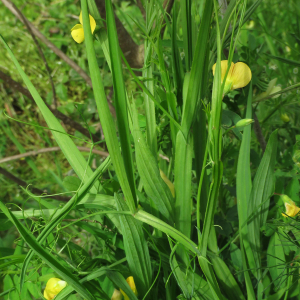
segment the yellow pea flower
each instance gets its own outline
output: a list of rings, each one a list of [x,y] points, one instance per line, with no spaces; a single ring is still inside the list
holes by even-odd
[[[81,11],[79,18],[80,24],[75,25],[71,30],[71,34],[74,40],[78,43],[82,43],[84,40],[84,33],[82,16],[82,12]],[[93,33],[96,27],[96,23],[94,18],[90,15],[89,15],[91,31],[93,35]]]
[[[50,279],[49,279],[46,285],[46,287],[44,291],[44,297],[48,300],[52,300],[62,289],[66,287],[67,284],[68,283],[58,278],[52,278]]]
[[[114,288],[114,292],[111,298],[111,300],[122,300],[123,297],[121,292],[119,290],[115,289]]]
[[[285,214],[283,213],[281,214],[285,217],[289,216],[290,217],[295,217],[300,212],[300,208],[296,206],[295,202],[291,200],[288,196],[284,195],[281,195],[281,199],[284,203],[286,210]]]
[[[244,87],[251,81],[252,75],[250,68],[244,63],[243,62],[239,62],[235,64],[232,62],[226,78],[223,94],[225,95],[226,94],[232,90]],[[221,62],[221,82],[223,83],[224,78],[228,67],[228,60],[224,60],[222,61]],[[214,76],[215,72],[216,64],[214,64],[212,68],[213,74]]]
[[[168,178],[162,170],[160,170],[160,175],[163,180],[168,186],[171,192],[173,197],[175,197],[175,189],[174,185]]]
[[[138,295],[134,280],[135,279],[131,276],[126,279],[126,280],[131,289],[136,296]],[[129,298],[121,288],[120,291],[123,295],[124,296],[124,300],[130,300]]]

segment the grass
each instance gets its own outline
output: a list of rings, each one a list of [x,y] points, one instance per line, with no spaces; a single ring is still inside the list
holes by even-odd
[[[6,299],[42,299],[47,281],[55,277],[67,282],[67,287],[54,293],[57,299],[111,299],[121,289],[129,299],[299,299],[298,287],[299,223],[298,216],[285,210],[286,202],[296,208],[300,206],[299,161],[299,104],[298,81],[300,28],[298,22],[299,10],[296,0],[273,4],[269,1],[230,1],[224,14],[217,1],[176,1],[168,12],[161,1],[141,1],[142,7],[132,2],[106,0],[106,28],[97,28],[93,36],[90,30],[89,13],[93,15],[99,25],[102,21],[93,0],[53,2],[36,1],[32,7],[20,0],[14,3],[40,31],[90,76],[93,89],[72,69],[41,43],[41,47],[48,62],[57,96],[58,110],[80,123],[100,139],[96,142],[57,119],[48,107],[54,108],[49,76],[26,28],[5,8],[1,8],[1,71],[28,88],[33,100],[29,99],[3,80],[0,84],[2,114],[0,118],[0,158],[58,145],[61,150],[1,164],[0,217],[3,225],[0,232],[1,298]],[[252,71],[252,80],[242,88],[226,92],[228,81],[234,80],[230,71],[220,68],[223,60],[246,63]],[[118,35],[122,22],[127,33],[133,38],[131,51],[139,50],[144,56],[139,69],[132,67],[132,58]],[[82,9],[85,43],[75,44],[69,33]],[[273,98],[267,97],[277,91],[267,87],[273,78],[283,91]],[[255,119],[255,123],[242,127],[234,126],[242,119]],[[108,151],[109,157],[105,158],[93,153],[93,149]],[[79,152],[77,146],[90,146],[90,153]],[[128,282],[132,275],[137,291]],[[216,66],[214,77],[210,69],[215,62]],[[117,26],[114,12],[121,21]],[[18,179],[26,182],[22,188]]]

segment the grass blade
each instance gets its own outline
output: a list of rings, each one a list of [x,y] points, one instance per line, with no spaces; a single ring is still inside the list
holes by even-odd
[[[250,166],[250,154],[251,132],[251,125],[244,128],[242,140],[239,153],[237,169],[236,189],[237,197],[237,203],[239,222],[239,230],[241,239],[240,243],[241,247],[243,261],[242,261],[245,272],[245,278],[248,294],[253,296],[254,293],[252,283],[250,279],[247,264],[245,260],[247,256],[250,269],[255,269],[255,263],[253,254],[248,239],[247,219],[248,219],[246,207],[248,207],[249,201],[249,196],[251,192],[252,186]],[[246,117],[244,118],[251,119],[252,117],[252,83],[251,81],[248,94],[247,105]]]
[[[142,295],[146,294],[151,285],[152,277],[152,271],[151,262],[150,258],[149,251],[142,228],[141,223],[135,220],[133,216],[123,215],[119,216],[121,225],[124,242],[124,246],[127,260],[131,274],[134,278],[138,290]],[[115,194],[115,200],[119,211],[127,211],[128,208],[124,200],[117,194]]]
[[[69,284],[83,297],[88,300],[95,299],[83,286],[77,279],[74,275],[73,275],[61,265],[53,255],[49,254],[41,245],[35,238],[23,225],[5,206],[1,201],[0,204],[0,208],[3,212],[14,224],[22,237],[27,244],[36,255],[37,255],[50,267],[65,281]]]
[[[59,212],[60,213],[56,213],[51,221],[43,230],[36,240],[41,245],[45,241],[47,237],[61,221],[71,210],[73,208],[81,201],[91,188],[102,173],[107,169],[110,164],[110,158],[108,157],[98,168],[93,174],[93,175],[79,190]],[[32,257],[34,253],[33,251],[29,251],[25,259],[22,267],[20,283],[21,290],[24,283],[27,268]]]
[[[250,196],[248,208],[248,216],[250,219],[248,222],[248,236],[255,262],[256,270],[256,277],[259,281],[261,277],[261,259],[260,257],[261,245],[260,228],[266,221],[269,209],[270,196],[274,193],[274,168],[276,159],[277,145],[277,131],[274,131],[271,135],[268,142],[267,147],[256,174]]]
[[[136,150],[135,152],[136,156],[136,160],[138,171],[145,189],[146,193],[151,200],[155,203],[156,208],[160,213],[165,221],[170,224],[174,224],[174,200],[170,190],[166,183],[163,180],[160,175],[160,171],[155,157],[147,146],[143,136],[139,127],[137,113],[134,102],[132,105],[133,123],[133,133]]]
[[[89,20],[87,4],[86,0],[82,0],[81,2],[83,22],[85,41],[89,67],[93,86],[94,95],[104,134],[107,145],[115,171],[131,212],[135,213],[135,203],[131,188],[127,177],[123,160],[120,150],[114,122],[108,106],[100,72],[97,62]]]
[[[124,165],[128,181],[131,189],[132,195],[137,206],[135,181],[131,147],[129,128],[128,119],[127,102],[127,98],[125,90],[125,86],[122,69],[119,46],[118,38],[113,10],[111,0],[105,0],[106,14],[106,20],[110,55],[112,72],[115,104],[117,119],[118,127]]]

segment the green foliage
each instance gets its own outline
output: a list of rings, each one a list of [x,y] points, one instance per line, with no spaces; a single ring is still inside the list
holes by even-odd
[[[30,6],[22,0],[16,0],[15,4],[42,33],[90,76],[93,88],[89,87],[77,72],[58,58],[51,49],[40,43],[51,72],[50,77],[30,35],[6,6],[0,8],[1,71],[27,87],[32,97],[24,96],[15,85],[4,79],[0,81],[0,103],[3,110],[0,119],[0,158],[20,153],[22,158],[12,158],[1,164],[0,217],[0,245],[1,299],[42,299],[47,280],[56,276],[68,284],[54,299],[109,299],[121,289],[130,299],[187,300],[252,299],[299,299],[299,270],[300,152],[298,75],[300,46],[299,0],[291,0],[274,3],[269,0],[237,1],[171,1],[166,7],[163,0],[123,1],[100,0],[62,1],[36,1]],[[233,90],[224,95],[225,80],[231,80],[232,72],[223,68],[222,60],[234,63],[243,62],[251,68],[252,80],[246,87]],[[82,9],[84,43],[78,44],[71,39],[70,30],[76,23]],[[56,109],[87,129],[86,135],[57,117]],[[94,35],[90,31],[89,13],[96,19],[97,25]],[[28,151],[47,148],[36,156],[25,156]],[[256,120],[242,127],[236,124],[243,119]],[[134,280],[137,292],[128,282],[131,275]],[[105,4],[105,14],[97,8]],[[79,150],[89,146],[86,154]],[[210,70],[215,63],[214,76]],[[56,95],[55,102],[51,81]],[[220,7],[221,2],[229,5]]]

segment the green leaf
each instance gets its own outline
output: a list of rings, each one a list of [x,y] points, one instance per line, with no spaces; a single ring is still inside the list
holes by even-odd
[[[153,155],[146,143],[139,127],[138,118],[134,102],[132,105],[133,130],[133,134],[135,145],[135,149],[137,168],[143,184],[146,193],[149,198],[154,202],[156,207],[161,214],[164,220],[165,221],[171,224],[174,222],[174,200],[171,193],[170,189],[161,177],[156,158]]]
[[[130,288],[128,284],[124,278],[121,274],[115,271],[109,270],[107,270],[106,274],[114,284],[125,292],[125,293],[129,298],[130,299],[134,300],[138,300],[138,299]],[[136,279],[137,278],[134,278],[135,282],[137,282]],[[138,290],[138,285],[136,285],[137,287]]]
[[[274,185],[275,181],[274,176],[274,168],[276,160],[277,144],[277,131],[274,131],[270,136],[267,147],[255,176],[249,200],[248,211],[248,216],[249,220],[248,225],[248,240],[254,257],[256,268],[256,277],[258,280],[261,276],[261,261],[260,254],[261,250],[260,235],[260,229],[266,222],[269,209],[270,198],[274,192]]]
[[[175,208],[175,214],[176,218],[175,220],[176,228],[188,237],[190,237],[191,233],[191,225],[192,203],[191,195],[192,165],[192,151],[193,147],[191,134],[186,142],[183,133],[179,131],[176,138],[175,161],[174,173],[175,177],[175,183],[174,181],[176,199]]]
[[[74,275],[73,275],[59,263],[55,257],[47,252],[44,247],[40,245],[32,234],[32,233],[27,230],[18,220],[5,206],[1,201],[0,204],[0,208],[5,214],[14,224],[19,232],[21,236],[34,253],[37,255],[50,267],[65,281],[69,283],[82,297],[91,300],[95,298],[82,286]]]
[[[100,72],[97,61],[90,25],[86,0],[81,0],[82,15],[86,49],[90,73],[93,86],[93,91],[99,114],[102,127],[107,145],[115,171],[131,212],[134,213],[136,209],[132,190],[127,177],[123,159],[121,155],[119,144],[114,121],[110,112],[106,97]]]
[[[256,266],[253,251],[251,247],[250,243],[248,239],[248,232],[247,219],[248,221],[247,209],[244,208],[249,206],[249,197],[251,192],[252,186],[250,164],[250,155],[251,133],[251,126],[247,126],[244,130],[238,158],[237,173],[236,183],[237,203],[239,222],[239,229],[241,236],[241,240],[240,242],[242,254],[242,259],[243,269],[247,270],[246,256],[248,259],[248,264],[253,273],[256,274],[255,270]],[[252,83],[251,81],[248,93],[247,105],[246,118],[252,119]],[[250,279],[249,272],[245,270],[245,277],[248,293],[250,296],[250,291],[254,294],[252,283]]]
[[[53,230],[61,221],[71,210],[73,208],[79,203],[88,192],[102,173],[107,169],[110,164],[110,157],[107,157],[106,159],[98,168],[88,180],[69,201],[60,211],[53,216],[51,221],[45,227],[37,238],[37,242],[39,246],[45,241],[47,237]],[[29,251],[22,267],[20,286],[22,291],[22,286],[24,282],[26,271],[30,261],[34,253],[32,250]],[[17,220],[11,211],[10,214]]]
[[[231,111],[227,110],[223,110],[222,113],[222,125],[228,127],[234,126],[241,118],[239,115]],[[239,128],[233,128],[233,133],[235,134],[238,139],[242,140],[242,134],[239,132],[244,128],[237,129]]]
[[[125,85],[122,70],[118,38],[118,36],[116,28],[114,12],[113,12],[111,0],[105,0],[107,32],[111,63],[113,82],[115,106],[116,110],[118,128],[119,132],[119,137],[121,145],[122,151],[123,160],[127,177],[131,190],[132,195],[134,199],[135,205],[137,207],[136,192],[135,181],[130,138],[128,118],[127,101],[127,96],[125,90]]]
[[[214,269],[216,275],[221,286],[224,290],[228,298],[228,299],[235,300],[233,299],[240,300],[245,299],[245,298],[241,290],[232,274],[227,266],[221,258],[217,256],[212,254],[211,256],[210,254],[210,261],[212,262]]]
[[[300,62],[298,61],[296,61],[288,59],[281,57],[268,54],[264,54],[266,55],[270,58],[275,59],[275,60],[283,62],[283,63],[297,67],[299,67],[300,66]]]
[[[152,270],[151,263],[148,246],[143,232],[142,225],[139,221],[135,220],[133,216],[123,215],[118,216],[120,219],[123,237],[124,241],[124,245],[126,256],[131,274],[133,277],[137,287],[138,292],[142,295],[145,295],[150,287],[152,282]],[[127,211],[128,207],[124,200],[117,194],[115,194],[115,200],[119,211]]]
[[[272,280],[272,282],[276,290],[282,289],[286,284],[287,274],[286,260],[282,243],[278,233],[275,232],[271,239],[270,239],[267,251],[267,264]]]
[[[77,191],[81,184],[81,180],[77,177],[73,176],[68,176],[63,179],[63,184],[65,188],[69,191]]]

